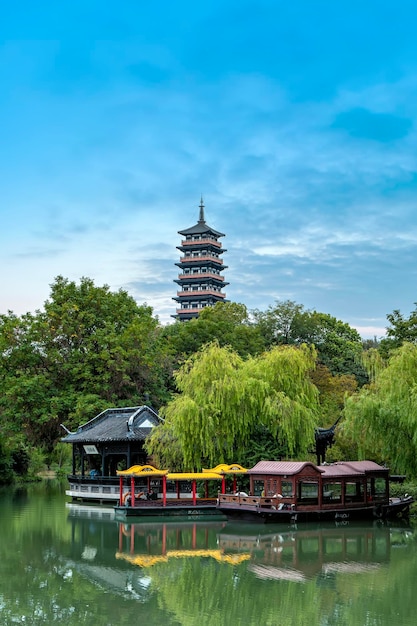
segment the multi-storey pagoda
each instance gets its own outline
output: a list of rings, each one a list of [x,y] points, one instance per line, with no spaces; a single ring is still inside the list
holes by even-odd
[[[174,317],[184,321],[197,317],[202,308],[215,305],[219,301],[225,301],[226,294],[221,291],[227,285],[221,272],[228,267],[223,264],[221,256],[225,251],[219,239],[225,235],[207,225],[204,216],[204,205],[201,199],[198,223],[190,228],[178,232],[183,238],[181,245],[176,248],[182,252],[180,262],[175,264],[180,268],[180,273],[176,282],[179,286],[177,297],[173,298],[179,306]]]

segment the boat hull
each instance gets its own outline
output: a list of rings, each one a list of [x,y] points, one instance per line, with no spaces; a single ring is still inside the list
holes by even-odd
[[[280,510],[259,506],[254,504],[250,505],[243,503],[230,503],[219,501],[218,508],[228,519],[233,520],[251,521],[275,523],[282,523],[317,522],[326,521],[347,522],[351,520],[389,519],[408,516],[410,506],[413,501],[413,497],[409,496],[405,498],[393,498],[387,503],[375,505],[369,505],[360,507],[315,509],[289,508]]]
[[[217,521],[215,520],[223,521],[227,519],[225,515],[218,508],[215,501],[211,503],[183,503],[167,502],[165,506],[162,502],[146,502],[133,507],[131,506],[121,506],[119,505],[114,507],[115,515],[115,519],[123,521],[129,518],[135,518],[140,520],[149,521],[152,519],[162,520],[160,518],[177,520],[181,519],[191,521]]]

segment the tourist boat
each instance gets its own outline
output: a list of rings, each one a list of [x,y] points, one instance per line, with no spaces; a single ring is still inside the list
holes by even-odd
[[[407,495],[400,498],[389,498],[389,470],[371,461],[358,461],[340,462],[318,466],[310,462],[280,461],[261,461],[247,471],[250,481],[249,493],[219,493],[217,508],[230,519],[254,520],[268,522],[281,522],[294,523],[306,521],[368,519],[378,518],[382,519],[408,515],[413,498]]]
[[[226,519],[218,507],[218,496],[209,496],[209,481],[216,481],[219,485],[217,491],[226,493],[226,476],[232,477],[234,491],[237,487],[236,480],[237,475],[246,474],[247,470],[239,465],[221,464],[212,469],[207,469],[200,472],[176,473],[158,469],[150,465],[135,465],[126,470],[117,471],[119,478],[119,503],[114,507],[116,520],[123,520],[132,517],[145,519],[156,518],[184,518],[190,520],[205,520]],[[198,494],[197,484],[202,484],[203,487]]]

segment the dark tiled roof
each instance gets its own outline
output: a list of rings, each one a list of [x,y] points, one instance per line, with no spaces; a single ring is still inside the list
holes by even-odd
[[[193,234],[201,234],[210,233],[218,237],[222,237],[226,235],[212,228],[205,223],[205,221],[200,221],[190,228],[179,231],[177,232],[182,235]]]
[[[150,434],[152,427],[158,425],[161,421],[157,413],[151,408],[145,405],[137,407],[119,408],[107,409],[85,424],[79,427],[75,433],[69,434],[61,440],[67,443],[89,443],[111,441],[139,441],[143,440]]]

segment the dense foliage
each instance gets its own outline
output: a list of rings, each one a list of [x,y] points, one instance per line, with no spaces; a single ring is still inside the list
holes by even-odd
[[[355,376],[359,384],[363,384],[367,380],[365,371],[361,364],[362,341],[358,332],[347,324],[328,314],[305,310],[303,306],[288,300],[286,301],[278,301],[264,312],[258,311],[254,313],[258,328],[265,339],[267,347],[285,344],[299,345],[303,344],[314,345],[318,353],[318,362],[327,367],[333,375],[349,374]]]
[[[277,301],[265,311],[248,312],[243,304],[225,302],[203,309],[198,319],[161,326],[149,305],[138,305],[126,291],[111,292],[107,286],[97,287],[92,280],[83,277],[78,284],[59,276],[51,286],[50,296],[42,310],[18,316],[10,311],[0,318],[0,481],[8,482],[13,475],[32,475],[46,464],[65,465],[69,450],[58,443],[62,435],[61,422],[72,430],[108,407],[149,403],[167,418],[149,445],[156,457],[168,461],[171,467],[196,466],[219,460],[245,461],[248,466],[259,458],[277,458],[303,454],[314,446],[314,426],[331,426],[339,417],[349,396],[333,455],[365,455],[389,461],[408,472],[417,472],[413,464],[415,429],[413,420],[414,362],[411,356],[416,343],[417,309],[407,319],[398,310],[387,316],[389,324],[386,340],[362,342],[356,330],[328,314],[305,310],[303,306],[291,301]]]
[[[198,317],[186,323],[178,321],[174,324],[165,327],[163,333],[169,343],[178,363],[200,350],[204,345],[216,340],[220,346],[229,346],[242,357],[253,356],[261,353],[266,346],[261,327],[251,321],[245,305],[230,302],[222,303],[218,302],[215,306],[203,308]]]
[[[47,456],[51,455],[58,440],[63,433],[60,424],[64,422],[69,429],[87,421],[103,409],[111,406],[142,404],[146,393],[157,408],[168,396],[168,384],[171,374],[171,366],[165,342],[161,341],[158,321],[152,315],[152,309],[146,305],[140,306],[123,290],[113,294],[107,286],[97,288],[90,279],[82,279],[79,285],[58,277],[52,286],[50,298],[45,304],[44,310],[18,317],[12,313],[0,317],[0,418],[3,430],[11,440],[24,436],[30,445],[42,447]]]
[[[343,428],[344,433],[356,442],[359,456],[363,458],[370,457],[388,464],[394,471],[406,473],[410,476],[417,477],[417,345],[406,343],[393,352],[386,363],[375,353],[368,360],[372,382],[346,400],[345,417]]]
[[[274,348],[260,356],[244,360],[230,348],[222,348],[216,343],[210,343],[190,358],[175,374],[179,394],[161,411],[166,423],[155,429],[149,443],[149,451],[165,466],[171,467],[178,458],[178,449],[172,452],[167,440],[167,432],[180,448],[180,456],[187,469],[201,469],[202,465],[211,466],[220,462],[229,462],[240,459],[249,446],[258,427],[268,429],[270,440],[278,440],[286,456],[305,453],[314,438],[314,428],[317,423],[318,407],[318,394],[308,375],[315,365],[315,350],[306,346],[296,347],[284,346]]]

